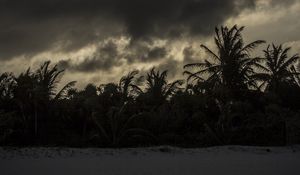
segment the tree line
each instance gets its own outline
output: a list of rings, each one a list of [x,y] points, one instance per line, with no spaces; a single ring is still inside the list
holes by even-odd
[[[64,71],[47,61],[34,71],[29,68],[18,76],[8,72],[0,74],[0,145],[5,146],[75,146],[126,147],[160,145],[164,144],[187,147],[194,147],[230,144],[253,145],[283,145],[300,143],[300,68],[296,66],[300,59],[298,54],[290,56],[289,52],[291,48],[280,45],[270,45],[263,51],[264,55],[260,57],[253,57],[252,53],[255,48],[266,41],[258,40],[247,44],[243,42],[242,32],[244,28],[235,25],[231,28],[225,27],[216,27],[214,39],[217,53],[204,45],[200,45],[210,57],[206,58],[199,58],[199,62],[185,65],[183,74],[186,75],[186,81],[180,80],[169,82],[167,78],[168,72],[153,68],[144,76],[140,76],[138,71],[133,71],[122,77],[118,83],[109,83],[100,85],[88,84],[82,91],[75,88],[75,81],[69,82],[61,89],[57,89],[59,78]]]

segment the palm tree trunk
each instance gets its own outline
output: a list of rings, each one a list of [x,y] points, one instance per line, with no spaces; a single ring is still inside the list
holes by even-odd
[[[19,102],[18,104],[19,104],[21,114],[23,121],[22,121],[24,126],[23,127],[23,135],[24,133],[27,137],[28,131],[29,126],[28,128],[28,122],[25,115],[24,110],[23,104]]]
[[[34,107],[34,112],[35,110],[34,118],[35,122],[34,126],[35,130],[34,128],[35,138],[37,138],[38,131],[38,127],[37,114],[37,104],[35,100]]]
[[[285,118],[284,123],[284,138],[285,136],[284,141],[285,141],[284,145],[287,146],[289,144],[289,140],[288,127],[287,121]]]

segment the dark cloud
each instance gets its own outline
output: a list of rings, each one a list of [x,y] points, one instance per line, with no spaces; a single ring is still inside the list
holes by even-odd
[[[129,1],[122,1],[122,8],[118,9],[120,10],[122,19],[126,22],[128,33],[135,38],[143,38],[149,36],[165,37],[176,36],[182,32],[186,32],[196,34],[206,34],[211,32],[212,27],[223,22],[229,16],[237,13],[246,8],[254,6],[254,0],[178,0],[171,1],[167,0],[149,0],[145,1],[135,0]]]
[[[66,69],[70,71],[89,72],[93,72],[99,70],[109,70],[113,67],[122,64],[119,58],[119,55],[117,46],[114,42],[110,41],[101,46],[99,46],[99,48],[94,52],[92,56],[89,57],[84,59],[83,61],[78,63],[74,63],[71,59],[67,60],[63,60],[58,63],[59,67]]]
[[[177,78],[182,77],[181,75],[182,73],[177,71],[181,68],[182,68],[182,62],[175,60],[171,57],[169,57],[162,62],[162,63],[155,65],[152,66],[154,67],[151,67],[139,69],[139,74],[145,77],[146,77],[149,72],[152,68],[156,68],[154,69],[161,72],[163,71],[167,71],[167,76],[168,80],[179,79]]]
[[[285,0],[287,1],[279,0],[271,0],[271,5],[276,6],[281,5],[288,6],[293,4],[297,1],[295,0]]]
[[[59,69],[63,69],[64,70],[68,69],[72,66],[71,61],[72,60],[61,60],[57,63],[57,67],[58,65]]]
[[[169,52],[165,44],[156,47],[153,39],[149,39],[147,40],[140,40],[131,42],[131,40],[128,44],[125,49],[127,52],[127,53],[123,55],[129,64],[139,62],[152,62],[157,61],[163,59],[168,56]]]
[[[170,79],[174,79],[176,76],[177,78],[178,70],[181,70],[182,66],[182,62],[175,60],[173,58],[169,58],[162,63],[157,66],[157,69],[162,71],[167,70],[168,72],[168,78]]]
[[[168,52],[166,48],[164,47],[156,47],[152,48],[145,46],[138,46],[138,49],[140,50],[134,50],[130,52],[133,54],[129,54],[127,57],[129,62],[151,62],[156,61],[162,59],[163,59],[167,56]]]
[[[148,54],[148,58],[154,59],[163,58],[167,55],[167,51],[166,48],[162,47],[156,47],[152,49],[151,49]]]
[[[134,40],[131,41],[155,37],[162,38],[168,38],[179,37],[183,32],[192,35],[205,35],[209,34],[214,26],[220,24],[229,17],[237,14],[244,9],[254,7],[254,0],[147,0],[45,0],[0,0],[0,59],[9,59],[12,57],[20,55],[29,55],[59,47],[60,50],[66,51],[70,51],[78,49],[88,44],[116,35],[127,35]]]
[[[185,64],[197,62],[199,60],[199,56],[197,54],[197,50],[191,46],[186,46],[188,47],[185,47],[182,53],[183,55],[183,61]],[[199,51],[200,47],[199,49],[198,47],[198,53]]]
[[[87,20],[82,17],[74,18],[69,17],[67,18],[61,18],[36,21],[26,21],[28,19],[19,18],[21,19],[9,19],[1,20],[0,25],[1,29],[0,34],[0,59],[8,59],[11,57],[25,54],[26,55],[30,56],[36,53],[53,49],[57,49],[67,51],[73,51],[81,48],[89,44],[105,38],[110,35],[117,35],[118,31],[113,28],[114,24],[99,18],[97,23],[92,20]]]

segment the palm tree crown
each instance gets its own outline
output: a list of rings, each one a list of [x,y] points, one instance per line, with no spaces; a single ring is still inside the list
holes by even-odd
[[[161,71],[155,71],[155,68],[152,68],[147,75],[146,82],[146,94],[151,95],[151,97],[158,100],[158,99],[165,100],[178,90],[181,89],[178,87],[184,83],[183,80],[177,80],[171,83],[168,83],[167,78],[167,71],[159,72]]]
[[[138,86],[143,80],[143,76],[136,77],[138,76],[139,71],[135,70],[130,72],[125,76],[122,77],[119,82],[119,91],[120,91],[122,95],[123,101],[126,101],[126,99],[132,97],[132,96],[140,94],[142,91],[140,87]]]
[[[229,89],[236,90],[243,89],[247,88],[247,84],[251,82],[249,77],[253,72],[252,68],[249,66],[253,59],[252,59],[250,55],[250,51],[251,51],[260,44],[264,43],[266,42],[262,40],[258,40],[246,45],[244,43],[241,33],[243,31],[244,27],[239,28],[235,25],[230,29],[226,27],[216,28],[215,31],[215,44],[217,47],[217,53],[215,53],[206,46],[201,44],[201,48],[203,48],[214,61],[210,61],[206,59],[202,62],[198,63],[194,63],[185,65],[184,68],[196,68],[201,69],[195,72],[186,71],[183,73],[188,75],[188,80],[196,80],[199,82],[204,81],[204,76],[208,76],[207,81],[212,82],[216,85],[222,85]]]
[[[296,54],[290,57],[288,57],[288,52],[289,52],[291,48],[289,47],[285,48],[284,49],[282,45],[277,46],[273,44],[272,45],[272,46],[269,45],[265,51],[264,49],[264,58],[257,59],[257,61],[254,65],[255,69],[261,70],[261,73],[258,73],[254,75],[253,76],[254,79],[260,81],[264,81],[261,85],[261,87],[267,84],[267,90],[271,90],[277,87],[280,83],[285,82],[292,81],[296,80],[294,78],[300,73],[296,70],[294,65],[300,58],[298,54]]]

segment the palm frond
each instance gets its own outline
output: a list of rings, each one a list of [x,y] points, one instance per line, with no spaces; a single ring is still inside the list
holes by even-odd
[[[67,95],[67,91],[75,86],[76,82],[77,81],[72,81],[68,83],[56,94],[56,96],[54,98],[54,100],[57,100],[63,98]]]
[[[184,65],[184,69],[189,68],[201,68],[207,65],[205,64],[207,63],[190,63],[192,64],[188,64]]]
[[[206,53],[207,53],[215,60],[221,61],[220,60],[219,56],[218,56],[206,46],[204,45],[200,45],[200,47],[204,49]]]
[[[184,71],[183,73],[184,75],[188,75],[187,82],[189,82],[192,78],[194,82],[195,80],[199,81],[204,81],[204,79],[202,77],[198,76],[197,71],[196,73],[192,73],[189,71]]]
[[[279,69],[279,71],[283,71],[281,70],[286,69],[293,64],[297,62],[300,58],[298,54],[297,54],[295,55],[294,55],[285,62],[283,63]]]
[[[259,40],[252,42],[248,44],[242,48],[242,51],[248,52],[251,51],[257,47],[258,45],[266,43],[266,41],[262,40]]]

